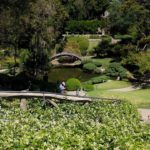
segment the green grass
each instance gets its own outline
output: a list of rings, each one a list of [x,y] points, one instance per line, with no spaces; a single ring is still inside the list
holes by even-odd
[[[92,60],[96,62],[100,62],[104,68],[107,68],[112,60],[114,59],[110,58],[100,58],[96,59],[97,58],[93,59]]]
[[[88,51],[89,53],[92,52],[95,47],[99,44],[100,40],[95,39],[97,40],[92,39],[94,40],[89,40],[89,44]]]
[[[99,97],[116,98],[126,100],[130,102],[138,107],[143,108],[150,108],[150,89],[144,89],[133,91],[128,92],[114,91],[109,91],[109,89],[112,89],[123,88],[127,87],[131,85],[129,82],[121,81],[111,81],[109,82],[108,82],[100,84],[95,85],[95,90],[87,93],[89,94],[87,95],[98,97]]]

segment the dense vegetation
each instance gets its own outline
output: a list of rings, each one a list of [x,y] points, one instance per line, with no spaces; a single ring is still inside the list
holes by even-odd
[[[142,76],[150,70],[148,61],[146,67],[144,62],[149,60],[149,56],[150,40],[149,36],[150,32],[150,9],[148,0],[141,1],[139,0],[115,0],[111,1],[107,0],[58,0],[54,1],[48,0],[38,0],[36,1],[32,0],[24,1],[14,0],[16,1],[8,0],[2,0],[0,7],[1,14],[0,15],[1,22],[0,23],[0,31],[1,29],[0,38],[0,55],[2,55],[3,51],[11,51],[11,60],[14,56],[14,61],[11,61],[10,68],[14,68],[10,71],[15,75],[18,67],[32,77],[36,77],[40,74],[43,74],[50,69],[49,60],[50,51],[52,51],[56,48],[57,52],[61,52],[66,48],[71,48],[79,54],[84,55],[92,54],[98,57],[114,57],[118,62],[118,60],[129,70],[137,75]],[[93,53],[87,53],[86,50],[89,44],[88,39],[79,37],[80,38],[75,40],[65,39],[62,35],[67,31],[74,34],[78,33],[83,34],[107,34],[107,38],[103,38],[99,41],[99,45],[92,50]],[[130,61],[136,52],[137,63]],[[112,38],[117,38],[119,42],[114,43]],[[142,57],[143,62],[138,58]]]
[[[27,111],[21,111],[17,106],[16,100],[9,104],[4,99],[1,103],[1,108],[0,113],[4,115],[0,115],[0,134],[1,132],[0,141],[0,149],[48,149],[78,149],[76,150],[85,149],[147,149],[149,148],[150,134],[150,130],[149,126],[144,125],[140,123],[139,117],[136,109],[130,103],[116,101],[112,103],[113,102],[95,102],[88,104],[83,104],[75,103],[77,104],[63,103],[58,105],[60,109],[47,107],[44,109],[42,108],[39,101],[34,102],[29,101],[29,107]]]

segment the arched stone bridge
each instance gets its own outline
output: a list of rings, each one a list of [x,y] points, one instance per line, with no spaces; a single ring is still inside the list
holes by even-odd
[[[50,60],[51,61],[62,56],[66,56],[73,57],[81,61],[83,60],[77,55],[71,53],[65,52],[61,52],[63,53],[59,53],[51,57]]]

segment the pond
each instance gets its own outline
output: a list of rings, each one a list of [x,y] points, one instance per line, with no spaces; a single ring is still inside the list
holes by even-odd
[[[82,82],[86,81],[93,77],[97,76],[97,75],[93,73],[89,73],[85,72],[80,68],[54,68],[50,70],[48,76],[49,83],[50,82],[56,83],[58,81],[65,81],[70,78],[76,78],[80,80]]]

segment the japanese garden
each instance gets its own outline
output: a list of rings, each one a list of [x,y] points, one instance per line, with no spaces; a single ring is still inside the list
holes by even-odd
[[[0,111],[0,150],[26,150],[30,149],[55,150],[103,150],[107,149],[126,150],[146,150],[150,149],[150,4],[149,0],[1,0],[0,7]]]

